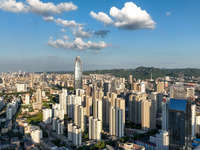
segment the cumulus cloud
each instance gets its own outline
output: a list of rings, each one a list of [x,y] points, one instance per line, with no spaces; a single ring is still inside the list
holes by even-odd
[[[167,17],[168,16],[171,15],[171,12],[166,12]]]
[[[37,0],[27,0],[27,5],[28,3],[30,7],[30,11],[37,14],[41,15],[46,16],[53,14],[61,14],[61,13],[70,11],[78,9],[77,8],[77,6],[70,2],[68,3],[58,3],[60,4],[56,5],[55,4],[50,2],[46,3],[41,2],[43,1]]]
[[[27,5],[22,2],[21,1],[17,2],[14,0],[0,0],[0,9],[2,9],[2,10],[11,12],[18,13],[24,12],[24,13],[28,12],[28,8],[29,8]]]
[[[79,28],[75,30],[74,29],[73,34],[75,37],[86,38],[90,37],[92,35],[88,30],[87,32],[83,30],[85,29],[82,27],[77,27]]]
[[[82,24],[77,23],[73,20],[69,21],[68,20],[64,20],[59,18],[58,19],[54,19],[55,23],[58,25],[60,25],[64,27],[78,27],[84,25]]]
[[[94,35],[98,37],[105,38],[106,35],[107,37],[107,34],[111,31],[107,30],[97,30],[99,31],[94,31]]]
[[[48,45],[53,47],[56,48],[70,49],[73,50],[85,50],[87,49],[98,50],[111,46],[111,44],[108,44],[102,41],[99,41],[98,43],[90,41],[86,42],[85,42],[80,38],[76,38],[72,41],[71,41],[60,39],[55,40],[54,42],[52,37],[50,37],[48,43]]]
[[[120,29],[129,30],[146,29],[154,29],[156,24],[152,19],[150,15],[144,10],[143,10],[132,2],[127,2],[123,5],[125,6],[121,9],[115,8],[117,7],[112,7],[110,10],[110,16],[115,19],[113,19],[112,24]],[[106,24],[104,20],[106,19],[98,19],[98,17],[92,17],[98,20],[104,22],[102,23]],[[107,14],[104,13],[105,16],[108,16],[108,18],[112,20]],[[100,17],[99,12],[98,14],[95,14]]]
[[[52,16],[46,16],[48,17],[43,17],[43,21],[44,20],[48,22],[53,22],[54,21],[54,17]]]
[[[76,23],[74,20],[68,21],[69,20],[64,20],[59,18],[55,19],[53,16],[46,16],[48,17],[43,17],[43,21],[44,20],[48,22],[53,22],[53,21],[58,25],[60,25],[64,27],[72,27],[73,28],[82,26],[83,24]],[[67,31],[65,29],[61,29],[62,33],[63,32]]]
[[[106,25],[107,26],[112,24],[113,22],[113,20],[106,14],[102,12],[99,12],[97,15],[95,12],[91,11],[90,14],[90,16],[99,21],[103,22],[105,26]]]
[[[50,2],[46,3],[41,2],[43,1],[37,0],[26,0],[26,2],[13,0],[0,0],[0,9],[5,10],[3,11],[8,11],[16,13],[20,13],[22,12],[27,13],[25,12],[30,12],[44,16],[48,16],[54,14],[60,14],[64,12],[72,11],[77,9],[77,6],[75,5],[71,2],[67,3],[68,2],[62,3],[60,3],[56,5],[55,4]]]

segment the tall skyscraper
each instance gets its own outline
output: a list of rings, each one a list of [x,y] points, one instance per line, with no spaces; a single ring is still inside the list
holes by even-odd
[[[170,99],[169,112],[169,127],[170,143],[170,147],[168,148],[175,150],[177,149],[182,150],[191,150],[192,142],[192,119],[191,121],[192,115],[192,105],[191,101],[187,100],[177,99]]]
[[[82,89],[82,66],[81,59],[78,55],[75,60],[74,71],[74,90],[76,93],[76,89]]]

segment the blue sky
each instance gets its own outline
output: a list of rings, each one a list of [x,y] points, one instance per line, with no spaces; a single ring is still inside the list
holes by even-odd
[[[75,1],[59,0],[54,1],[46,0],[26,0],[21,1],[7,0],[0,0],[0,49],[1,53],[0,66],[0,72],[21,70],[30,72],[39,71],[66,71],[73,70],[73,64],[76,56],[80,56],[82,60],[84,70],[122,68],[135,68],[139,66],[144,66],[166,68],[184,68],[188,67],[195,68],[199,68],[200,44],[200,32],[199,28],[200,24],[200,1],[196,0],[150,0],[134,0],[130,1],[120,0],[73,0]],[[100,35],[104,36],[103,39]]]

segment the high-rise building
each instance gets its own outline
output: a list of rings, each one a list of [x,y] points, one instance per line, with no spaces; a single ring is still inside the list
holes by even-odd
[[[78,146],[82,144],[82,132],[80,128],[79,128],[75,125],[72,124],[74,123],[68,123],[68,140],[72,142],[75,146]]]
[[[27,133],[30,133],[32,142],[34,143],[38,143],[36,144],[40,143],[40,139],[43,137],[42,132],[42,131],[39,126],[36,126],[30,125],[28,126],[27,127]]]
[[[168,127],[169,115],[169,103],[167,100],[166,102],[162,102],[162,130],[164,130],[168,131]]]
[[[195,90],[194,87],[189,87],[191,88],[187,88],[187,97],[189,97],[194,98],[195,94]]]
[[[130,84],[130,90],[138,91],[138,84],[135,82],[134,82]]]
[[[80,128],[81,128],[81,129],[83,133],[86,129],[86,107],[84,107],[80,105],[75,105],[75,107],[74,112],[75,110],[74,115],[74,124]]]
[[[27,83],[17,83],[17,92],[27,92],[27,85],[28,87]]]
[[[41,94],[42,96],[41,92],[41,89],[39,87],[36,91],[36,102],[41,103],[42,101]]]
[[[81,96],[85,94],[85,90],[81,89],[76,89],[76,94],[77,96]]]
[[[160,132],[156,134],[156,150],[169,150],[169,133],[167,131],[163,130],[160,131]]]
[[[46,125],[47,124],[52,122],[52,109],[43,109],[43,121]]]
[[[162,93],[164,90],[164,82],[158,82],[157,85],[157,91],[158,93]]]
[[[128,79],[128,83],[132,83],[132,79],[133,79],[131,74],[130,76],[129,74]]]
[[[77,105],[81,105],[81,97],[80,96],[72,95],[68,95],[68,114],[69,118],[75,119],[74,118],[74,106]]]
[[[111,105],[112,107],[116,107],[116,106],[115,102],[116,103],[115,99],[116,101],[117,95],[116,93],[111,93]]]
[[[55,130],[58,135],[63,134],[64,128],[64,121],[63,121],[58,118],[54,118],[53,120],[55,123]]]
[[[192,137],[195,137],[195,128],[196,122],[195,124],[196,120],[196,106],[197,105],[193,104],[191,106],[191,111],[192,115],[191,118],[192,132]]]
[[[174,150],[179,149],[183,150],[188,149],[186,150],[191,150],[192,142],[192,119],[192,105],[191,101],[187,100],[177,99],[170,99],[169,112],[169,126],[170,146],[169,148]]]
[[[30,94],[28,93],[26,94],[25,95],[25,104],[30,104]]]
[[[110,107],[110,119],[109,128],[110,134],[118,137],[123,137],[124,135],[124,124],[123,122],[124,118],[123,120],[124,114],[123,116],[124,111],[121,109],[117,107],[118,108]]]
[[[141,91],[142,93],[146,93],[146,86],[145,82],[142,81],[141,84]]]
[[[13,114],[13,109],[12,108],[13,106],[9,104],[6,109],[6,119],[8,120],[12,120]]]
[[[155,129],[156,125],[156,118],[155,105],[155,101],[153,100],[144,100],[142,101],[141,114],[141,121],[142,129],[144,130],[148,130]]]
[[[62,93],[59,94],[59,99],[60,109],[64,110],[64,114],[67,114],[67,90],[66,89],[62,89]]]
[[[86,96],[86,115],[87,117],[92,116],[92,97],[88,96]]]
[[[140,93],[136,95],[130,95],[129,98],[129,121],[130,121],[136,124],[141,124],[141,104],[142,100],[146,100],[146,94],[144,93]]]
[[[42,93],[40,88],[39,87],[36,91],[36,102],[33,103],[33,109],[37,109],[38,111],[38,109],[42,109]]]
[[[116,105],[115,106],[121,109],[122,109],[123,113],[123,123],[125,127],[125,100],[122,98],[118,98],[115,100],[116,102],[115,101]]]
[[[92,84],[88,84],[90,85],[86,85],[86,96],[92,96],[93,88],[92,89]]]
[[[93,116],[102,122],[102,100],[96,99],[94,99],[93,102]]]
[[[91,116],[90,118],[89,116],[89,139],[96,140],[97,141],[101,141],[101,134],[102,126],[102,122],[96,118],[95,118]]]
[[[107,96],[104,96],[102,100],[102,104],[103,108],[102,106],[103,115],[102,120],[103,118],[103,124],[108,125],[109,123],[109,111],[111,110],[109,110],[111,103],[111,98],[107,98]]]
[[[104,96],[107,96],[107,92],[110,92],[110,83],[106,82],[103,84],[104,90]]]
[[[78,55],[75,60],[74,71],[74,92],[76,92],[76,89],[82,89],[82,66],[81,59]]]
[[[196,116],[195,129],[195,134],[200,134],[200,116]]]

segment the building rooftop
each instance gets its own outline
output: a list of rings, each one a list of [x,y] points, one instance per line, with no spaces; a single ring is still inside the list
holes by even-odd
[[[185,111],[186,110],[187,100],[177,99],[170,99],[170,104],[169,109],[172,110],[181,111]]]

